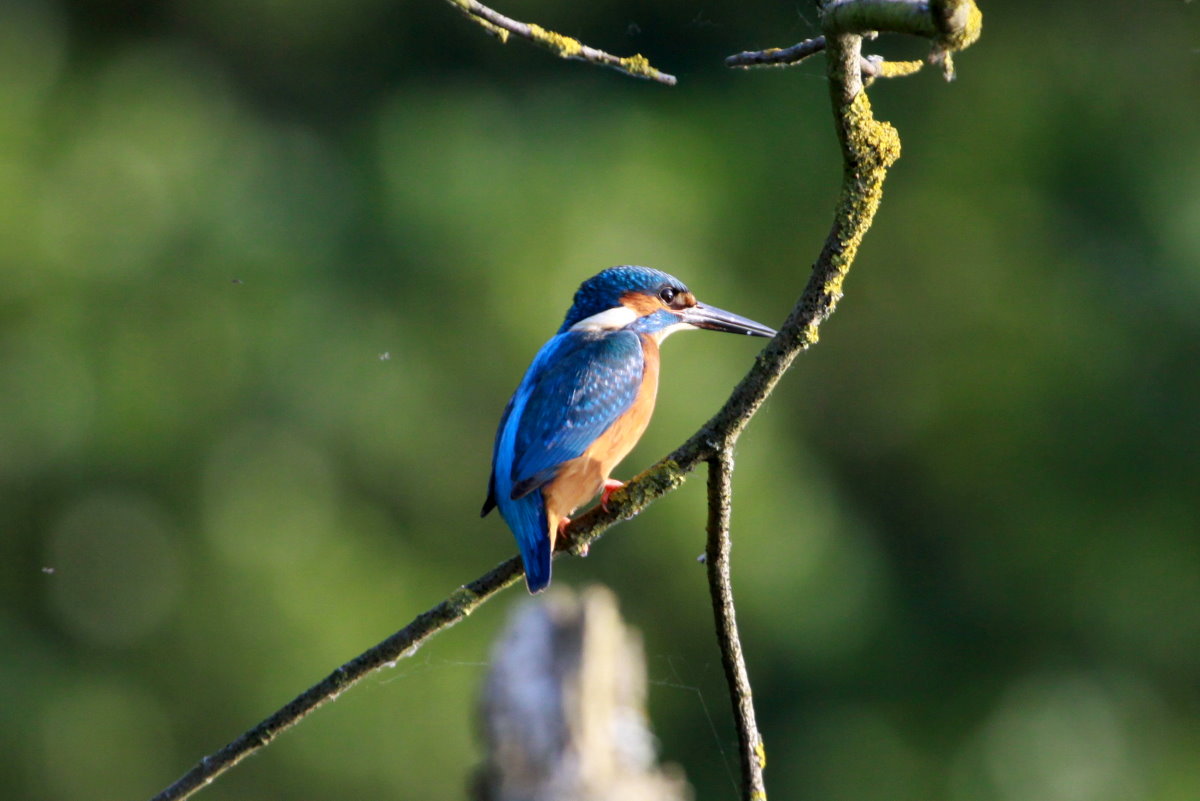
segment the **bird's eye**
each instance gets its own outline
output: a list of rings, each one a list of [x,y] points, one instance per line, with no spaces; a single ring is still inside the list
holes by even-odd
[[[676,290],[670,286],[666,286],[661,289],[659,293],[659,297],[664,303],[669,304],[676,298]]]

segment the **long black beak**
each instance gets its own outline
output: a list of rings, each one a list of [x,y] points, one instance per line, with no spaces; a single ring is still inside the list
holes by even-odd
[[[776,331],[752,320],[721,309],[702,304],[698,304],[680,311],[682,321],[703,329],[763,337],[775,337]]]

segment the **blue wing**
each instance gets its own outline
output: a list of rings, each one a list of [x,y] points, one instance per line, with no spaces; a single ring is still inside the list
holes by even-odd
[[[502,413],[498,428],[498,432],[495,439],[493,451],[493,466],[489,476],[487,495],[481,511],[481,517],[485,517],[497,506],[495,487],[495,472],[501,440],[501,435],[507,423],[515,398],[515,394],[507,403]]]
[[[518,499],[551,480],[561,464],[579,456],[630,407],[640,388],[644,370],[644,359],[640,338],[633,332],[620,331],[602,334],[567,332],[550,341],[555,347],[545,360],[539,355],[518,392],[525,389],[525,398],[515,433],[511,467],[511,498]]]
[[[551,564],[549,528],[541,487],[553,478],[561,464],[581,455],[632,403],[640,389],[644,367],[641,341],[635,333],[625,331],[601,334],[569,331],[555,336],[541,349],[505,409],[497,431],[487,500],[483,508],[484,515],[496,505],[512,530],[522,554],[529,591],[538,592],[549,583]]]

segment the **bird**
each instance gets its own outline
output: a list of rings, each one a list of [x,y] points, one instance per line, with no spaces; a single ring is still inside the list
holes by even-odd
[[[526,584],[531,595],[542,591],[550,583],[552,555],[557,537],[562,536],[574,510],[600,493],[605,509],[610,494],[625,485],[609,478],[612,470],[632,449],[649,424],[657,393],[660,363],[659,346],[666,337],[679,330],[702,329],[773,338],[775,330],[730,312],[699,303],[684,282],[665,272],[642,266],[624,265],[607,268],[581,284],[558,332],[541,347],[503,411],[495,437],[491,472],[481,517],[496,507],[514,535],[523,561]]]

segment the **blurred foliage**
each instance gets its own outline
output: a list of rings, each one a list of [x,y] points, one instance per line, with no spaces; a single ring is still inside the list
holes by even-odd
[[[638,50],[682,80],[673,91],[487,38],[443,3],[370,0],[8,0],[0,6],[0,680],[0,783],[25,800],[144,798],[333,668],[515,550],[501,520],[478,520],[497,414],[537,346],[556,328],[577,282],[612,263],[643,263],[674,271],[709,301],[770,323],[783,320],[827,229],[839,168],[820,68],[729,74],[720,59],[740,49],[791,44],[811,33],[809,5],[514,1],[502,9],[624,55]],[[868,801],[1182,801],[1200,797],[1200,467],[1200,114],[1200,4],[1163,0],[1140,4],[985,2],[985,34],[947,86],[932,72],[872,88],[877,113],[900,127],[905,149],[839,310],[742,440],[736,477],[734,567],[742,626],[768,751],[768,785],[778,798]],[[478,757],[473,711],[487,650],[516,589],[418,653],[345,696],[203,793],[208,799],[461,798]],[[587,560],[561,560],[556,582],[609,584],[647,640],[655,730],[706,800],[734,797],[734,743],[704,585],[702,479],[612,532]],[[628,476],[666,452],[708,417],[753,359],[753,342],[696,333],[670,341],[657,419],[619,474]],[[879,41],[889,56],[920,53],[919,41]]]

